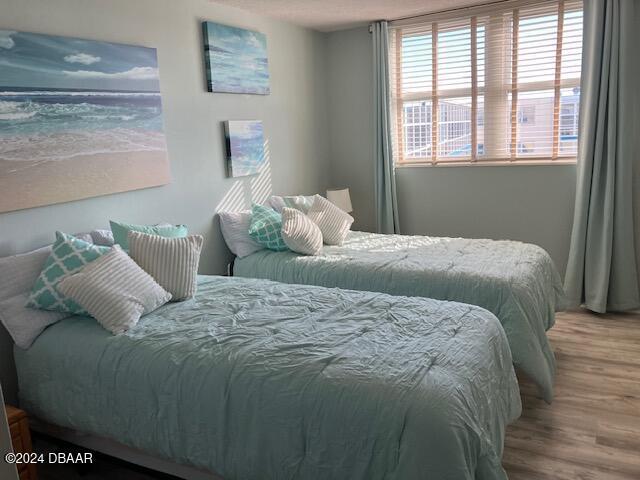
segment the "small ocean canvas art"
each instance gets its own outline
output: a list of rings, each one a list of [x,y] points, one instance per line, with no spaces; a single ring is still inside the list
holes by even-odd
[[[166,184],[170,178],[163,123],[156,50],[152,48],[14,31],[0,30],[0,212],[4,212]]]
[[[266,162],[265,145],[263,126],[262,121],[228,121],[224,123],[227,154],[227,166],[228,176],[233,177],[237,177],[251,175],[259,173]]]
[[[203,30],[207,83],[208,91],[224,93],[259,94],[265,95],[270,93],[266,39],[265,35],[259,32],[229,26],[210,22],[203,22]]]

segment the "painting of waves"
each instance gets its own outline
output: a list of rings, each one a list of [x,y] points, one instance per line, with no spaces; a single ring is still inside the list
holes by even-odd
[[[259,173],[266,162],[265,143],[262,121],[228,121],[224,123],[227,154],[227,169],[230,177],[235,177],[251,175]]]
[[[203,33],[205,48],[205,58],[208,92],[229,93],[260,94],[265,95],[270,93],[266,38],[263,33],[210,22],[203,22]]]
[[[155,49],[143,47],[37,34],[0,30],[0,212],[45,205],[166,184],[170,179],[165,137],[163,132],[162,109]]]

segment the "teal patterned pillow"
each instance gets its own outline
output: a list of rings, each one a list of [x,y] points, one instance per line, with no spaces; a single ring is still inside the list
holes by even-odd
[[[273,209],[256,204],[252,206],[252,216],[249,228],[249,235],[258,243],[268,249],[276,251],[286,251],[288,248],[283,239],[281,231],[282,229],[282,216]]]
[[[89,315],[77,303],[61,294],[55,286],[67,275],[80,271],[84,266],[108,252],[111,248],[104,246],[97,246],[62,232],[56,232],[56,240],[39,276],[32,289],[26,306],[40,309],[66,312],[79,315]]]

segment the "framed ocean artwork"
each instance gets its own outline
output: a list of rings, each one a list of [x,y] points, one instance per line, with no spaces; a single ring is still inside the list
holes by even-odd
[[[170,180],[169,164],[163,127],[162,111],[156,50],[152,48],[23,32],[0,30],[0,212],[5,212],[167,184]]]
[[[205,62],[208,92],[224,93],[257,94],[265,95],[270,94],[266,36],[259,32],[234,27],[211,22],[203,22],[203,31]]]
[[[224,122],[224,128],[226,145],[227,161],[227,171],[229,177],[237,177],[251,175],[259,173],[266,162],[265,145],[263,126],[262,122],[257,120],[252,120],[248,121],[228,121]]]

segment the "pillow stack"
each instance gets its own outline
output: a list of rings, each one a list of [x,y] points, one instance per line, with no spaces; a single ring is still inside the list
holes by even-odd
[[[115,334],[122,333],[136,324],[141,316],[149,313],[170,300],[179,301],[193,298],[197,289],[197,273],[204,237],[197,235],[187,236],[187,228],[183,225],[176,226],[165,224],[150,226],[125,224],[112,221],[113,247],[100,246],[61,232],[56,232],[56,243],[44,253],[49,255],[40,264],[39,273],[28,296],[24,294],[18,299],[11,298],[3,308],[12,312],[12,317],[23,318],[25,313],[15,309],[15,304],[26,305],[41,310],[31,314],[32,325],[42,325],[36,333],[15,331],[14,339],[19,346],[27,348],[39,333],[48,325],[71,314],[92,316],[105,328]],[[111,239],[101,231],[96,237],[107,243]],[[88,240],[95,239],[93,233],[81,235]]]
[[[251,211],[233,212],[219,212],[222,234],[230,250],[240,258],[250,255],[264,248],[279,252],[290,250],[297,253],[308,255],[316,255],[321,251],[323,243],[329,245],[342,245],[354,220],[351,216],[320,195],[308,196],[299,195],[286,197],[274,196],[269,199],[269,206],[254,204]]]

